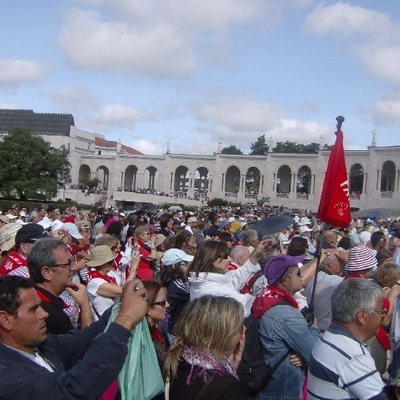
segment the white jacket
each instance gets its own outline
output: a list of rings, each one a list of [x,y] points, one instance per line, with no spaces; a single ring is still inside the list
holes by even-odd
[[[239,293],[240,289],[244,286],[247,281],[253,274],[261,269],[259,264],[254,265],[248,260],[241,267],[235,270],[229,271],[225,274],[200,272],[197,278],[194,273],[191,273],[189,278],[190,286],[190,301],[205,295],[224,296],[236,299],[238,301],[244,306],[244,316],[246,317],[250,315],[253,302],[255,297],[249,294],[243,294]]]

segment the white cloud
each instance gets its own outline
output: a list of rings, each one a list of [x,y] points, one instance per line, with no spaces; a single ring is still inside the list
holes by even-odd
[[[335,4],[327,6],[318,5],[307,17],[304,23],[303,27],[306,32],[313,33],[320,35],[331,35],[341,40],[342,45],[349,48],[355,57],[360,60],[369,71],[376,76],[380,77],[395,83],[400,83],[400,68],[398,67],[400,62],[400,23],[394,20],[387,14],[361,7],[339,2]]]
[[[111,104],[105,106],[96,114],[88,118],[89,123],[98,130],[107,132],[114,129],[125,129],[134,130],[136,123],[143,121],[155,121],[156,117],[153,115],[129,106],[118,104]]]
[[[200,122],[197,129],[203,133],[209,135],[213,145],[213,150],[205,152],[209,154],[217,149],[217,140],[221,139],[224,147],[235,144],[245,153],[249,152],[250,144],[255,142],[259,136],[264,134],[268,143],[272,139],[274,144],[279,141],[289,141],[301,143],[321,142],[321,135],[325,135],[323,142],[331,144],[334,140],[333,129],[331,125],[310,121],[295,119],[283,119],[284,110],[273,104],[266,102],[241,99],[220,99],[201,104],[193,108],[193,112]],[[194,151],[201,149],[199,145],[190,145]],[[205,140],[209,147],[211,146],[210,141]]]
[[[91,109],[98,108],[98,100],[93,96],[88,88],[82,87],[66,87],[56,91],[48,96],[57,108],[64,111],[69,112],[74,109],[82,111]]]
[[[72,8],[66,15],[66,21],[58,40],[59,47],[66,53],[69,62],[73,68],[93,71],[143,75],[154,77],[180,77],[189,75],[199,66],[199,57],[208,62],[222,61],[226,56],[226,37],[237,24],[257,24],[262,29],[276,27],[286,13],[309,4],[316,0],[287,0],[281,3],[274,0],[187,0],[145,0],[137,1],[115,0],[111,2],[107,0],[83,0],[82,3],[92,9]]]
[[[0,89],[13,89],[26,84],[34,84],[40,82],[47,69],[43,64],[37,61],[17,59],[10,59],[8,60],[0,60]]]
[[[0,109],[18,109],[18,105],[17,104],[9,103],[1,103],[0,101]]]
[[[160,155],[166,152],[166,143],[156,140],[150,140],[142,138],[137,138],[132,141],[127,145],[147,155]]]
[[[394,88],[377,101],[372,110],[375,121],[379,124],[382,123],[386,124],[389,123],[395,123],[400,124],[400,88]]]

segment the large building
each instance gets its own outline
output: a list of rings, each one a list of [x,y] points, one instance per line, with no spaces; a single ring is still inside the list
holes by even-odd
[[[72,183],[77,185],[81,180],[99,178],[102,199],[107,199],[108,203],[120,205],[146,202],[161,203],[178,201],[180,203],[198,205],[204,204],[207,199],[222,198],[237,202],[253,202],[262,198],[270,198],[270,204],[316,210],[318,206],[328,159],[329,151],[320,151],[316,154],[277,154],[272,152],[262,156],[238,155],[225,155],[220,153],[220,146],[215,153],[210,148],[210,155],[171,154],[168,149],[164,155],[145,155],[134,149],[117,142],[107,141],[103,135],[89,133],[76,128],[72,114],[45,114],[35,113],[31,110],[0,110],[0,135],[5,135],[12,127],[25,127],[50,142],[53,147],[65,146],[69,151]],[[352,207],[360,209],[381,208],[393,208],[400,202],[400,146],[376,147],[375,138],[368,150],[353,150],[345,152]],[[65,197],[82,202],[94,204],[99,201],[99,193],[86,196],[77,189],[70,189],[59,193],[59,197]]]

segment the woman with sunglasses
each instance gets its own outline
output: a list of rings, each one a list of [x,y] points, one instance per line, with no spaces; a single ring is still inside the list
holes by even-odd
[[[169,398],[175,400],[192,399],[235,400],[243,400],[247,399],[246,393],[237,376],[236,369],[240,361],[244,345],[243,308],[241,304],[232,298],[208,295],[195,300],[189,303],[182,312],[174,328],[174,334],[177,338],[176,343],[169,349],[164,358],[163,373],[165,379],[170,382],[170,390],[166,389],[169,393]]]
[[[240,302],[244,308],[245,317],[249,316],[254,299],[251,294],[241,294],[239,291],[245,284],[251,275],[255,273],[261,269],[258,261],[264,252],[272,246],[273,241],[269,239],[265,239],[259,243],[250,257],[241,267],[236,270],[229,271],[229,265],[230,259],[226,242],[208,241],[203,244],[197,251],[189,268],[190,275],[189,280],[191,285],[190,290],[190,296],[191,300],[201,297],[208,294],[231,297]]]
[[[165,318],[169,304],[166,298],[165,290],[160,283],[153,281],[143,281],[143,285],[147,292],[146,298],[149,308],[146,317],[152,339],[160,365],[166,350],[166,344],[160,329],[160,325]]]

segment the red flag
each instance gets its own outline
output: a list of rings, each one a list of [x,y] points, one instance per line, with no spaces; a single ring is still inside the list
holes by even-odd
[[[350,223],[350,219],[349,184],[346,169],[343,144],[343,133],[340,128],[336,133],[337,137],[329,158],[328,164],[323,186],[317,217],[323,221],[337,227],[347,227]]]

